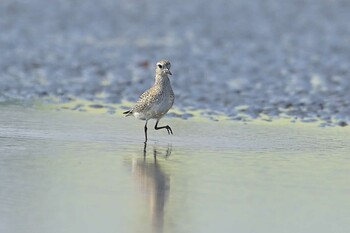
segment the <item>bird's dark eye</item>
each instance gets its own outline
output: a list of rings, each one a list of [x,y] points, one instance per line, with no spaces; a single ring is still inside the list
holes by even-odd
[[[158,64],[158,67],[160,68],[164,67],[160,64]]]

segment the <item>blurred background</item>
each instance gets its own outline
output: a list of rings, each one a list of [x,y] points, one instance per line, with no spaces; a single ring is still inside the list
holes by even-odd
[[[101,100],[107,103],[119,103],[123,100],[135,101],[141,93],[153,83],[155,61],[168,58],[172,64],[172,82],[176,96],[175,106],[181,109],[190,108],[223,113],[233,119],[239,120],[238,115],[243,112],[253,118],[263,115],[270,117],[285,116],[311,121],[321,118],[327,124],[336,123],[345,126],[350,118],[349,66],[350,54],[350,2],[346,0],[291,0],[287,1],[269,0],[222,0],[214,1],[196,0],[190,1],[146,0],[142,1],[130,0],[29,0],[1,0],[0,8],[0,98],[2,102],[12,99],[30,99],[38,97],[60,97],[60,102],[74,99]]]

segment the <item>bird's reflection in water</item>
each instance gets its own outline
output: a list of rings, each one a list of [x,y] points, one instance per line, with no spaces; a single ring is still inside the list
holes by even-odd
[[[143,150],[143,155],[137,158],[133,159],[132,166],[132,171],[133,175],[137,181],[141,191],[148,201],[149,207],[149,213],[152,220],[152,227],[153,232],[163,232],[164,218],[164,211],[166,203],[168,198],[170,186],[170,178],[168,174],[162,169],[161,163],[159,163],[159,159],[164,156],[167,157],[171,155],[172,147],[171,143],[166,146],[153,145],[152,148],[147,148],[147,144],[145,142]]]

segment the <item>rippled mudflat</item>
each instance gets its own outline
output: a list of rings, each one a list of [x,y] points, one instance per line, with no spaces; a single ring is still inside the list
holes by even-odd
[[[255,121],[247,124],[224,121],[185,120],[166,118],[162,121],[171,125],[175,135],[169,136],[164,132],[150,130],[150,140],[144,153],[142,121],[113,115],[51,110],[43,106],[29,107],[1,104],[0,109],[0,231],[13,233],[98,232],[261,232],[349,232],[350,205],[349,192],[350,159],[349,128],[333,127],[320,128],[313,124],[285,123],[281,121],[266,123]]]
[[[307,0],[303,1],[257,0],[185,0],[169,1],[151,0],[143,1],[87,0],[61,0],[57,1],[35,0],[2,0],[0,6],[0,43],[1,47],[0,66],[0,101],[38,97],[59,96],[65,101],[73,97],[113,104],[126,100],[134,102],[153,82],[155,61],[166,58],[171,61],[173,75],[171,79],[176,98],[175,105],[179,108],[207,109],[211,112],[220,112],[235,120],[240,119],[241,112],[254,119],[262,114],[270,117],[285,116],[296,117],[305,121],[314,121],[321,118],[326,125],[346,125],[350,123],[350,48],[349,44],[350,32],[350,3],[345,0]]]

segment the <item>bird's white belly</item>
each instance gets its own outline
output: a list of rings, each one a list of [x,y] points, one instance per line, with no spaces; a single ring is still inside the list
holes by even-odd
[[[139,112],[134,112],[133,114],[135,118],[142,120],[145,120],[150,118],[144,113],[140,112]]]
[[[168,112],[168,111],[171,107],[171,104],[169,102],[165,101],[158,103],[153,105],[149,112],[150,115],[152,115],[152,118],[157,118],[161,117]]]
[[[168,111],[172,106],[173,101],[162,101],[152,105],[147,111],[141,112],[135,112],[133,115],[138,119],[145,120],[153,118],[158,119],[168,112]]]

